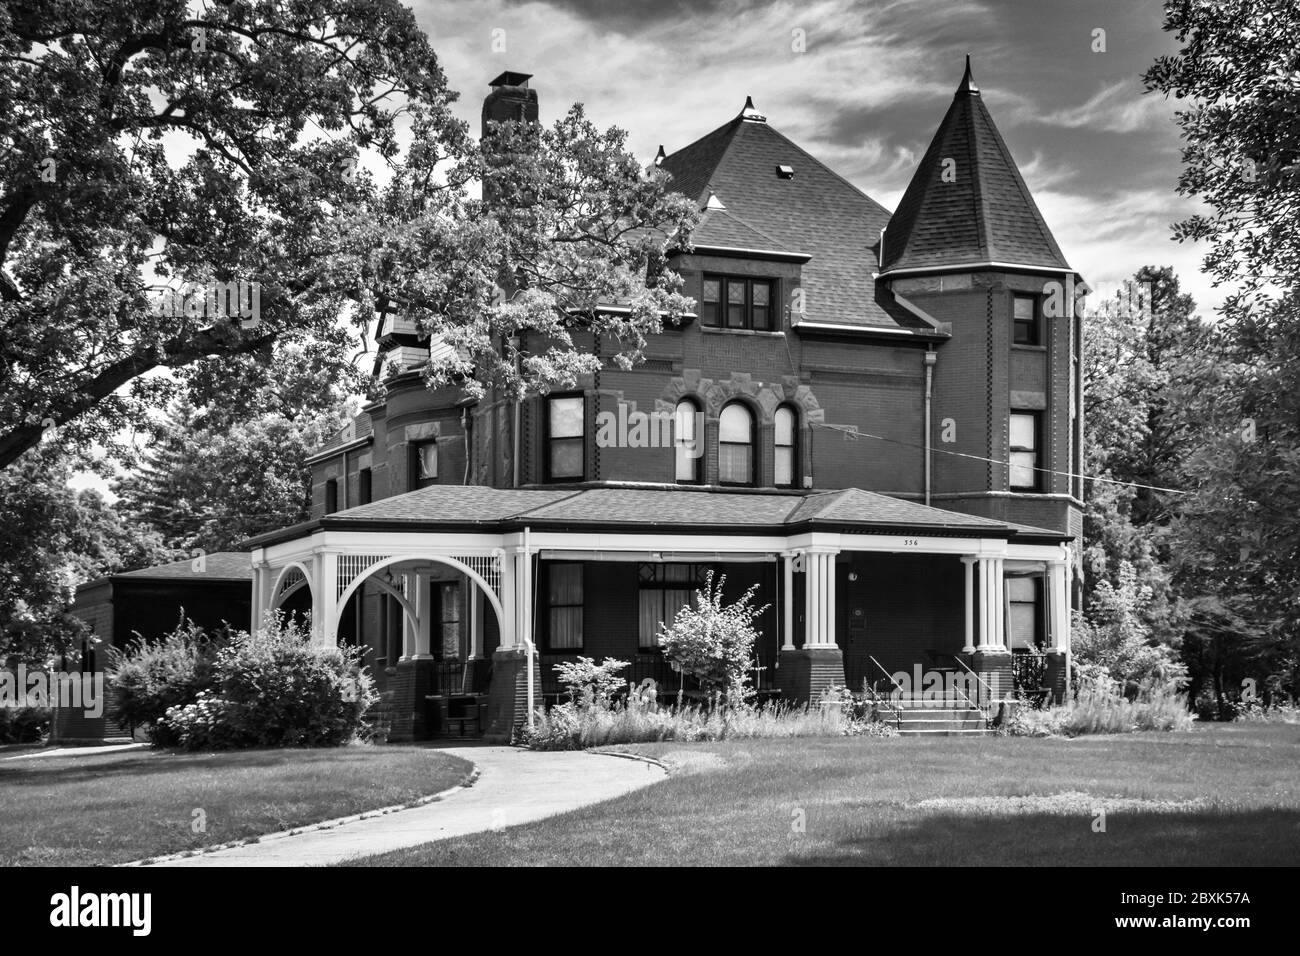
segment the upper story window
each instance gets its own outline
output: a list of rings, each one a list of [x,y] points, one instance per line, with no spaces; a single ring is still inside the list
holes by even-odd
[[[754,417],[745,405],[733,402],[723,408],[719,421],[718,455],[719,483],[726,485],[744,485],[751,486],[755,484],[753,447],[754,443]]]
[[[325,497],[324,510],[326,514],[331,514],[339,510],[339,495],[338,497],[339,484],[336,479],[328,479],[325,484]]]
[[[358,504],[362,505],[371,503],[373,497],[372,490],[372,470],[369,468],[361,468],[358,473]]]
[[[411,471],[409,489],[413,490],[436,483],[438,476],[438,447],[435,441],[429,441],[412,444],[410,460],[411,464]]]
[[[703,326],[761,331],[772,331],[774,327],[774,306],[777,300],[775,279],[732,277],[706,274],[703,279],[701,302],[701,313]]]
[[[697,484],[701,482],[701,472],[703,457],[703,437],[699,432],[702,426],[701,416],[697,405],[691,399],[682,399],[677,403],[674,414],[673,433],[675,460],[675,480],[682,484]]]
[[[1011,413],[1009,425],[1010,437],[1010,488],[1016,491],[1038,491],[1040,486],[1039,479],[1041,465],[1039,433],[1039,416],[1037,412],[1018,411]]]
[[[788,406],[782,405],[776,409],[774,416],[774,484],[779,487],[795,487],[797,474],[797,413]]]
[[[584,397],[580,395],[550,397],[547,402],[546,439],[547,444],[546,465],[547,481],[578,481],[583,479],[585,463]]]
[[[1040,329],[1039,301],[1037,296],[1017,294],[1013,296],[1013,344],[1022,345],[1041,345]]]

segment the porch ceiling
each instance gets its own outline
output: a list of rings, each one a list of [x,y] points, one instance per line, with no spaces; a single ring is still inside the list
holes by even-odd
[[[499,489],[481,486],[435,485],[322,517],[317,520],[257,536],[244,543],[249,547],[264,547],[304,537],[318,530],[383,531],[507,532],[522,529],[565,531],[572,530],[704,534],[789,534],[816,531],[846,531],[1035,540],[1069,541],[1070,535],[958,513],[855,488],[828,491],[786,492],[664,486],[575,486],[567,488]]]

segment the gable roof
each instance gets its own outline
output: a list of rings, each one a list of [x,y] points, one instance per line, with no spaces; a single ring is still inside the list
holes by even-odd
[[[125,579],[132,581],[157,580],[174,580],[251,581],[253,576],[250,552],[214,552],[203,555],[202,570],[195,569],[194,563],[198,559],[189,559],[152,567],[110,575],[113,580]]]
[[[966,72],[949,108],[886,229],[883,260],[884,271],[976,264],[1005,263],[1064,269],[1070,268],[1036,205],[971,76],[968,57]],[[943,181],[946,169],[952,181]]]
[[[734,221],[777,242],[775,249],[812,256],[801,269],[807,322],[882,328],[915,328],[915,323],[887,296],[876,296],[874,275],[880,230],[889,219],[889,211],[799,147],[765,121],[745,118],[745,113],[662,160],[659,167],[672,175],[669,187],[699,202],[702,209],[711,190],[725,207],[727,218],[709,213],[692,240],[701,245],[728,245],[713,238],[724,229],[735,230]],[[779,165],[793,168],[793,177],[783,178],[776,173]]]

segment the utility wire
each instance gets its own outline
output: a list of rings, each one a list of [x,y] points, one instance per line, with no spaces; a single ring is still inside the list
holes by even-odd
[[[1102,482],[1112,484],[1182,495],[1189,495],[1188,491],[1119,480],[1111,478],[1063,472],[1034,466],[1033,470],[1049,474]],[[860,431],[852,426],[845,426],[812,422],[812,426],[836,431],[855,438],[870,438],[897,445],[925,450],[925,446],[917,443],[903,441]],[[931,447],[931,451],[947,455],[1006,466],[1007,462],[976,455]]]

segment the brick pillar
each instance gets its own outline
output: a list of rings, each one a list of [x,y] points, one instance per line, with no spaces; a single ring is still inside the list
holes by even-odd
[[[492,672],[488,695],[487,719],[485,737],[498,742],[510,740],[514,730],[527,723],[527,700],[528,656],[525,646],[515,646],[507,648],[500,648],[493,653]],[[541,678],[539,657],[534,653],[533,667],[534,704],[541,705]]]
[[[434,666],[435,662],[430,659],[399,660],[390,683],[392,692],[389,740],[395,742],[431,739],[438,731],[432,702],[425,699],[434,692],[436,684]]]
[[[978,650],[969,656],[971,669],[978,675],[987,687],[981,685],[979,689],[982,696],[989,694],[991,689],[993,701],[1009,699],[1013,696],[1012,656],[1009,652],[1001,650],[989,652]]]
[[[1058,704],[1063,702],[1068,692],[1068,677],[1067,664],[1068,658],[1066,653],[1049,651],[1046,656],[1046,674],[1045,679],[1046,685],[1049,689],[1049,698],[1052,704]]]
[[[782,699],[800,704],[817,700],[823,690],[831,686],[844,686],[845,676],[842,652],[838,646],[833,645],[781,650],[775,683],[782,693]]]

